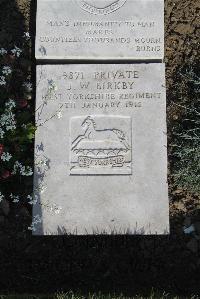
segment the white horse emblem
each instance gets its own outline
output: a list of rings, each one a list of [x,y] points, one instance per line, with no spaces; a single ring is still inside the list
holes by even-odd
[[[83,145],[83,141],[92,141],[92,145],[96,144],[98,145],[99,143],[99,149],[104,150],[106,150],[118,148],[126,150],[130,150],[130,146],[126,140],[126,137],[124,132],[118,129],[112,128],[114,129],[107,129],[99,130],[96,128],[96,124],[93,118],[89,116],[83,121],[82,126],[85,130],[84,134],[79,135],[72,143],[72,150],[79,149],[81,148],[81,142]]]
[[[97,116],[73,117],[71,123],[71,136],[73,137],[71,143],[71,154],[70,158],[72,167],[71,168],[71,173],[74,174],[121,174],[130,174],[131,172],[131,138],[131,121],[130,117],[111,116],[99,115]],[[77,134],[81,127],[84,133]],[[118,168],[118,170],[114,169],[114,168]]]

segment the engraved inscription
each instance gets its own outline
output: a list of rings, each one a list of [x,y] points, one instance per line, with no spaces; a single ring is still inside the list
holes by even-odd
[[[103,115],[93,115],[91,116],[84,116],[72,117],[70,123],[71,136],[70,153],[70,161],[71,163],[70,174],[114,174],[131,174],[131,160],[132,162],[131,153],[132,149],[131,142],[131,118],[123,116]]]
[[[79,156],[78,159],[78,163],[80,167],[86,167],[88,168],[92,166],[106,166],[111,165],[112,167],[116,166],[121,167],[123,167],[125,161],[124,156],[115,156],[107,158],[95,158],[84,156]]]
[[[56,102],[59,110],[61,106],[65,113],[70,113],[70,110],[82,111],[85,114],[93,114],[95,110],[101,113],[111,113],[124,110],[125,109],[128,113],[129,109],[133,110],[137,110],[150,104],[156,102],[160,103],[161,97],[161,92],[156,92],[151,89],[152,88],[140,90],[137,89],[137,85],[140,79],[144,74],[134,66],[135,67],[117,68],[112,71],[95,70],[88,73],[84,70],[80,70],[80,66],[73,72],[70,65],[68,70],[61,72],[59,79],[56,83],[55,81],[41,70],[40,77],[45,76],[47,85],[42,95],[43,102]],[[60,84],[63,84],[63,88],[60,90]],[[77,111],[75,114],[79,114]]]
[[[55,21],[49,20],[46,23],[50,30],[51,35],[41,36],[40,35],[39,40],[40,44],[67,44],[72,46],[76,44],[95,44],[93,45],[101,44],[110,45],[115,44],[128,45],[134,48],[136,52],[160,52],[163,41],[161,37],[156,36],[152,36],[155,29],[157,25],[155,21],[146,22],[146,21],[141,22],[127,21],[85,21],[53,20]],[[60,27],[63,31],[67,28],[71,30],[72,33],[64,35],[62,30],[59,35],[54,35],[54,30],[57,31]],[[148,27],[149,31],[149,37],[143,37],[142,31],[146,30]],[[136,32],[141,31],[141,37],[134,37]],[[77,34],[78,30],[83,32],[78,37]],[[122,35],[124,30],[126,32],[126,36]]]
[[[126,0],[76,0],[76,1],[81,8],[91,14],[100,15],[106,15],[111,13],[117,10],[125,4]]]

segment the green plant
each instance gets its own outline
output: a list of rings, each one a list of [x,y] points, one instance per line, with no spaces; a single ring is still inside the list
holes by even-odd
[[[4,200],[8,201],[10,205],[21,205],[23,204],[28,207],[32,202],[31,198],[32,194],[33,158],[33,142],[35,130],[34,119],[34,105],[32,99],[32,88],[30,68],[29,68],[23,63],[29,59],[30,36],[27,31],[22,39],[24,41],[18,46],[14,45],[8,49],[0,48],[0,202]]]
[[[173,130],[173,149],[172,153],[173,159],[173,177],[176,185],[181,188],[186,189],[189,191],[200,193],[200,101],[199,97],[200,85],[200,79],[198,75],[198,68],[197,68],[191,66],[186,68],[182,68],[180,72],[180,79],[183,80],[179,83],[180,85],[180,89],[187,89],[184,91],[185,95],[184,98],[177,103],[174,103],[181,112],[181,118],[174,125]]]

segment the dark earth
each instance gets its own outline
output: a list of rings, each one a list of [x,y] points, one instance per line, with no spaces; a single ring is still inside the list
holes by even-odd
[[[166,50],[165,54],[166,70],[167,99],[168,139],[169,167],[169,189],[171,234],[167,236],[86,236],[82,237],[68,236],[32,237],[27,228],[31,220],[31,207],[9,205],[0,223],[0,294],[41,293],[48,294],[58,291],[65,291],[72,290],[84,293],[95,291],[122,293],[126,295],[133,295],[139,293],[147,293],[153,287],[159,290],[178,295],[188,296],[192,294],[200,294],[200,200],[199,193],[183,188],[178,187],[173,178],[174,161],[173,154],[173,147],[175,142],[174,129],[181,120],[184,112],[181,107],[183,103],[189,105],[193,98],[186,81],[182,75],[184,69],[191,68],[198,68],[199,36],[199,16],[200,2],[196,0],[165,0],[165,42]],[[0,0],[0,47],[7,47],[15,41],[19,45],[24,32],[30,30],[32,38],[32,48],[29,53],[30,59],[23,61],[23,68],[32,73],[32,79],[35,83],[34,40],[35,29],[36,1],[26,0]],[[189,226],[195,224],[197,234],[186,235],[183,230],[184,225]],[[29,154],[33,159],[33,149]],[[35,96],[33,92],[32,102]]]

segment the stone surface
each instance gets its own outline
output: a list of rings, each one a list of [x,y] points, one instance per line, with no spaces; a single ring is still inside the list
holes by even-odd
[[[165,68],[164,64],[122,64],[114,65],[106,64],[98,65],[86,64],[77,65],[37,65],[37,85],[36,118],[37,129],[35,143],[35,195],[38,201],[34,208],[34,234],[99,234],[104,233],[127,234],[161,234],[168,233],[169,227],[167,175],[166,121]]]
[[[38,0],[37,12],[36,55],[36,59],[119,59],[141,59],[163,59],[164,53],[164,0]]]

